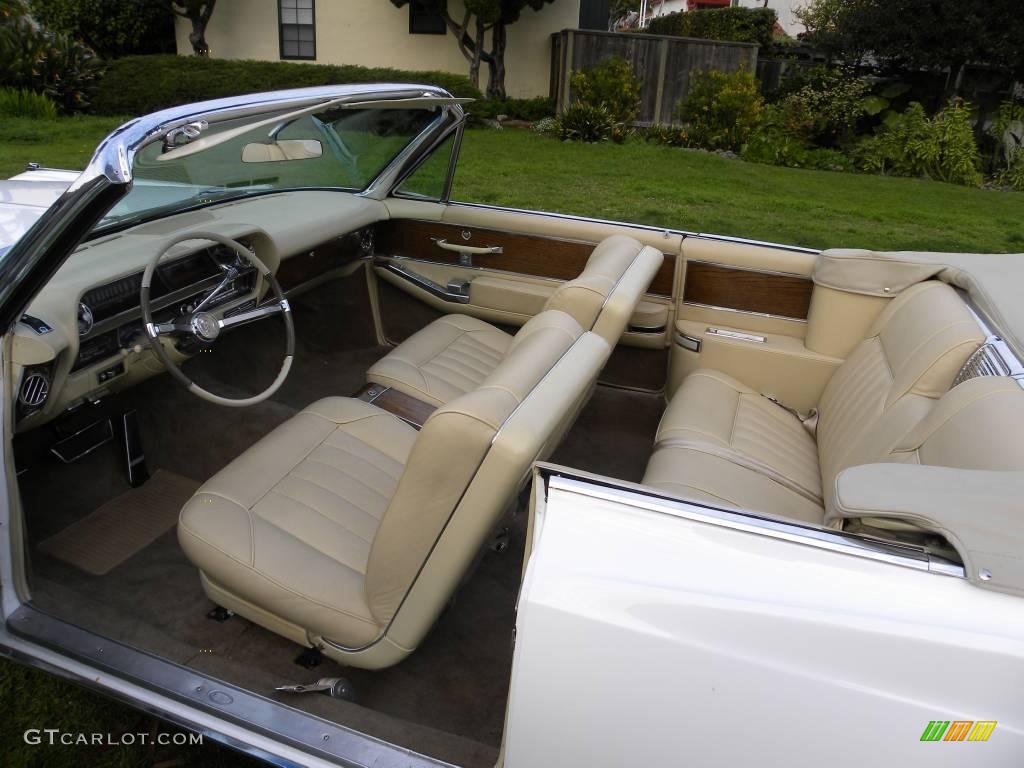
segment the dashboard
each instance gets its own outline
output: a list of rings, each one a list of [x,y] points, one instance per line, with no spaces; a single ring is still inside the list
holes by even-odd
[[[251,198],[164,218],[82,244],[33,300],[14,332],[12,351],[17,387],[16,432],[27,431],[105,396],[134,385],[164,370],[144,334],[139,296],[144,268],[168,241],[190,231],[211,231],[235,240],[255,254],[274,274],[287,293],[292,293],[323,274],[352,265],[373,254],[372,225],[388,216],[383,204],[343,192],[295,191]],[[154,275],[150,293],[154,322],[164,322],[189,314],[234,268],[235,278],[204,309],[222,318],[256,307],[269,287],[250,262],[219,243],[198,239],[177,245],[163,258]],[[177,364],[201,350],[199,344],[190,337],[161,339]]]

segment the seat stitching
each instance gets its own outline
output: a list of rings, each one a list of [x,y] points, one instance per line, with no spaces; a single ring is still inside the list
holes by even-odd
[[[424,370],[427,370],[427,366],[435,366],[443,371],[449,371],[456,376],[460,377],[476,386],[487,377],[485,376],[476,381],[470,376],[461,372],[457,369],[440,361],[436,358],[424,366]],[[444,379],[441,372],[431,371],[433,375],[445,382],[454,385],[452,381]]]
[[[190,535],[223,555],[230,560],[250,570],[258,577],[275,585],[284,591],[294,595],[334,613],[348,617],[379,628],[376,621],[359,615],[338,607],[332,606],[281,583],[258,570],[254,566],[250,566],[198,534],[194,530],[179,522],[179,527],[183,528]],[[359,572],[347,565],[339,562],[338,564],[360,576]],[[291,536],[286,531],[280,530],[285,534]]]
[[[314,463],[322,465],[332,469],[350,478],[360,485],[366,488],[386,501],[390,502],[390,497],[369,485],[364,481],[348,472],[332,465],[313,459],[306,459],[310,463]],[[290,472],[288,476],[300,477]],[[323,489],[330,491],[327,487]],[[298,479],[307,479],[301,477]]]
[[[313,479],[294,474],[288,476],[288,477],[308,483],[324,491],[343,502],[346,507],[361,512],[379,524],[382,518],[378,517],[367,509],[350,500],[345,496],[322,484],[318,483]],[[295,499],[301,503],[306,503],[299,500]]]
[[[819,506],[823,506],[823,499],[811,490],[803,487],[800,483],[792,478],[786,477],[773,468],[737,451],[725,450],[721,452],[715,451],[712,446],[705,446],[685,441],[673,441],[663,447],[688,450],[718,458],[731,462],[740,467],[751,471],[815,503]]]
[[[315,507],[285,492],[275,489],[274,494],[312,511],[330,523],[342,529],[368,545],[372,544],[372,540],[367,539],[341,521],[334,519]],[[303,539],[298,539],[307,545],[335,561],[344,563],[333,555],[318,548],[314,544]],[[276,523],[261,515],[261,520],[273,525],[280,530],[286,530]],[[293,538],[300,538],[293,535]],[[346,564],[346,567],[353,567]]]
[[[404,469],[404,463],[394,458],[370,444],[346,432],[344,434],[380,456],[386,461],[397,464],[399,468],[397,474],[393,474],[382,466],[375,463],[368,458],[360,455],[354,451],[345,446],[326,442],[326,437],[323,446],[326,448],[347,454],[360,461],[374,468],[379,470],[397,483]]]

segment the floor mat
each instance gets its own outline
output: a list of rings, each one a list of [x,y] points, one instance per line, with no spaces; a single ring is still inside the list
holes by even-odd
[[[176,524],[180,509],[199,486],[198,482],[164,470],[159,470],[141,487],[132,489],[109,501],[91,514],[40,543],[39,550],[93,575],[104,575],[136,553],[151,544]]]

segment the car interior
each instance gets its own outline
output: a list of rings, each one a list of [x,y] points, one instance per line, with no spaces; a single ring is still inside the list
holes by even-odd
[[[849,251],[812,251],[659,229],[393,195],[379,201],[343,192],[308,190],[269,194],[160,218],[84,242],[34,300],[13,337],[15,454],[31,600],[37,607],[95,632],[414,751],[462,765],[493,765],[499,756],[513,651],[515,608],[527,542],[527,483],[534,461],[545,460],[642,486],[663,495],[925,548],[939,558],[960,562],[945,532],[913,519],[849,507],[836,480],[848,467],[891,463],[1002,471],[1024,470],[1024,398],[1017,359],[990,330],[942,262]],[[347,677],[354,695],[343,698],[274,690],[331,676]],[[222,330],[175,343],[159,329],[202,314]],[[219,402],[270,390],[268,398],[239,409]]]

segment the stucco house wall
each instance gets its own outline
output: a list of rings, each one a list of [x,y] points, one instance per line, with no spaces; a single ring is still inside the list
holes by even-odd
[[[452,35],[409,34],[409,8],[398,9],[386,0],[319,0],[315,5],[316,63],[353,64],[416,70],[439,70],[462,74],[468,74],[468,63],[459,51]],[[506,88],[509,96],[524,97],[547,95],[549,90],[552,33],[579,24],[580,0],[556,0],[538,12],[526,8],[518,22],[508,28],[508,44],[506,52]],[[280,60],[277,0],[219,0],[209,23],[206,38],[214,58]],[[177,25],[177,46],[179,54],[190,55],[189,22],[179,18]],[[460,19],[464,11],[463,0],[449,0],[450,14]],[[486,85],[486,67],[481,67],[481,88]]]

